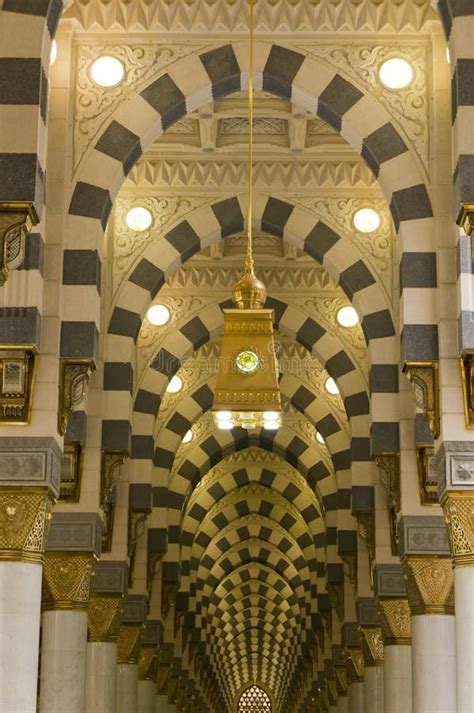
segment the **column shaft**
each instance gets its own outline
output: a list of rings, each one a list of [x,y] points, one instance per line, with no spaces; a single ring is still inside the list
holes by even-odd
[[[4,713],[35,713],[36,709],[41,593],[42,569],[40,564],[0,561],[0,710]]]
[[[384,713],[412,713],[412,651],[410,645],[386,645],[384,648]]]
[[[413,687],[413,713],[456,713],[456,663],[455,640],[455,616],[444,614],[432,614],[412,616],[412,665]]]
[[[150,680],[139,680],[138,685],[137,713],[155,713],[156,688],[154,682]]]
[[[458,713],[471,713],[474,709],[474,613],[473,609],[474,595],[474,566],[456,567],[454,571],[455,583],[455,613],[457,668],[457,693]]]
[[[364,689],[364,698],[365,704],[364,713],[384,713],[384,697],[383,668],[382,664],[377,666],[366,666],[365,670]]]
[[[87,611],[64,611],[44,611],[42,629],[41,685],[40,692],[40,713],[84,713],[86,651],[87,639]]]
[[[341,696],[338,698],[337,709],[337,713],[348,713],[349,709],[348,708],[348,696]]]
[[[358,681],[350,684],[348,691],[348,713],[365,713],[364,708],[364,681]]]
[[[85,713],[115,713],[116,709],[117,663],[117,644],[112,642],[89,642],[87,646],[86,669]]]
[[[117,667],[117,692],[116,713],[137,713],[138,676],[138,664],[126,664],[120,663]]]

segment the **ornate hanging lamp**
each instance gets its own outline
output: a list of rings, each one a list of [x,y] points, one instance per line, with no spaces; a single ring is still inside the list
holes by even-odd
[[[281,402],[278,384],[278,369],[275,353],[273,333],[273,310],[264,308],[266,297],[266,286],[255,276],[252,246],[253,151],[253,0],[249,0],[250,9],[249,96],[248,197],[247,248],[244,274],[233,288],[232,297],[235,309],[224,309],[224,327],[218,369],[216,389],[213,407],[214,420],[220,429],[230,429],[234,427],[242,427],[250,430],[259,427],[275,430],[281,425]]]

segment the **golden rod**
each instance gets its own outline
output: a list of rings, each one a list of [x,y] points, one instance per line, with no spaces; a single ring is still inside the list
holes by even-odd
[[[247,226],[247,252],[245,264],[245,274],[250,275],[254,275],[254,266],[252,244],[252,210],[253,188],[253,61],[254,49],[253,45],[254,37],[254,0],[249,0],[249,130],[248,153],[248,203]]]

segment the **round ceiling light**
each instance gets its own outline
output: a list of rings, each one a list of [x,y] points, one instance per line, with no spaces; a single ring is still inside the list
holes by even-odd
[[[370,233],[375,231],[379,228],[381,220],[378,212],[371,208],[362,208],[355,213],[353,219],[353,223],[357,231],[364,233]]]
[[[192,440],[193,436],[193,433],[191,429],[189,429],[185,434],[183,437],[182,442],[183,444],[187,444],[188,443]]]
[[[159,304],[151,306],[147,313],[147,318],[150,323],[155,326],[164,326],[169,321],[170,317],[170,313],[168,308],[164,305]]]
[[[265,430],[277,430],[280,426],[280,424],[278,420],[274,420],[266,419],[264,421],[264,426],[263,426]]]
[[[339,394],[339,389],[336,383],[332,377],[330,377],[326,380],[325,385],[325,387],[327,392],[332,395],[336,395]]]
[[[124,76],[124,66],[117,58],[109,56],[102,56],[93,63],[91,69],[91,75],[94,83],[100,86],[109,88],[118,85],[122,80]]]
[[[183,385],[182,380],[179,376],[175,375],[171,378],[171,379],[166,389],[167,392],[173,394],[177,393],[181,390]]]
[[[342,327],[349,328],[354,327],[359,321],[358,315],[356,311],[353,307],[347,306],[341,308],[337,313],[336,317],[338,322]]]
[[[316,439],[318,442],[319,443],[323,445],[325,444],[325,441],[323,437],[318,430],[316,433]]]
[[[126,222],[128,227],[135,232],[142,232],[146,230],[151,226],[153,218],[151,212],[146,208],[137,205],[129,210],[126,216]]]
[[[379,75],[382,84],[389,89],[397,90],[405,88],[410,85],[413,79],[413,69],[409,62],[404,59],[395,57],[385,61],[380,68]]]
[[[218,428],[221,430],[230,430],[233,428],[233,424],[231,420],[227,420],[225,421],[219,421],[218,424]]]
[[[216,413],[216,417],[219,422],[226,422],[231,421],[232,417],[232,413],[229,411],[219,411]]]
[[[58,50],[57,43],[55,39],[53,39],[51,47],[50,58],[50,66],[53,66],[56,61],[57,57]]]

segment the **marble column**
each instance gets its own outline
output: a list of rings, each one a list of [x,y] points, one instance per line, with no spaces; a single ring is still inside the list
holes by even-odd
[[[348,713],[348,690],[347,667],[344,653],[343,646],[339,644],[333,644],[331,649],[333,668],[335,678],[337,701],[337,713]]]
[[[364,676],[365,672],[361,638],[359,633],[358,624],[354,622],[344,623],[342,630],[342,638],[347,667],[348,689],[348,713],[364,713]]]
[[[401,556],[407,582],[408,599],[412,616],[412,657],[413,713],[457,713],[455,620],[454,615],[454,581],[451,560],[444,519],[437,516],[414,517],[404,516],[399,523]]]
[[[40,713],[84,713],[84,703],[88,614],[91,574],[93,565],[100,552],[102,523],[97,513],[54,512],[48,535],[43,576],[43,607],[40,690]]]
[[[156,690],[154,682],[151,680],[139,680],[138,683],[137,708],[137,713],[155,713],[155,706]]]
[[[138,694],[137,713],[155,713],[156,703],[156,687],[155,683],[157,670],[157,657],[158,647],[161,645],[163,636],[163,627],[161,622],[157,620],[146,620],[144,625],[139,660],[139,673]]]
[[[455,627],[456,636],[457,682],[457,713],[466,713],[474,711],[474,613],[473,609],[474,595],[474,531],[473,526],[474,500],[474,477],[470,468],[473,461],[474,442],[444,442],[437,455],[437,469],[439,474],[438,487],[438,495],[444,511],[451,553],[454,561]]]
[[[36,713],[42,576],[44,541],[53,501],[58,495],[61,451],[53,438],[6,437],[0,439],[0,562],[0,710],[10,713]]]
[[[128,564],[124,561],[105,560],[97,562],[92,581],[88,625],[89,640],[87,645],[85,699],[85,713],[116,713],[117,661],[117,641],[124,597],[128,584]]]
[[[147,614],[148,604],[146,595],[128,595],[124,601],[124,610],[122,616],[118,639],[117,678],[117,692],[116,713],[137,713],[138,684],[139,670],[138,666],[142,637],[144,630],[144,622]]]
[[[378,603],[384,649],[384,713],[412,713],[412,661],[411,638],[411,615],[407,596],[406,585],[402,566],[398,564],[381,564],[376,566],[374,576],[374,587]]]
[[[363,653],[365,674],[364,681],[364,713],[384,713],[384,702],[383,673],[384,654],[381,628],[379,615],[376,602],[373,597],[359,597],[356,602],[356,608]]]

